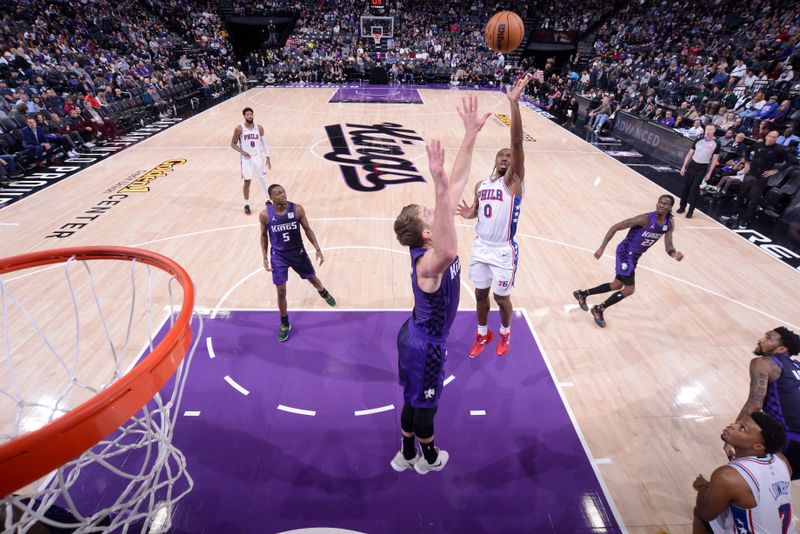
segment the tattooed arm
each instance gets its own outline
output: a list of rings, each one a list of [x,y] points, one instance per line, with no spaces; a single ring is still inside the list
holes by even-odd
[[[777,380],[780,376],[782,369],[772,358],[766,356],[753,358],[750,363],[750,389],[748,399],[736,419],[740,420],[746,416],[754,412],[762,409],[768,386],[770,381]]]

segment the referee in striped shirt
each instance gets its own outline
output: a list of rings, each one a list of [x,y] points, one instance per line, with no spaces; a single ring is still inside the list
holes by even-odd
[[[718,161],[721,149],[720,144],[715,137],[716,126],[709,124],[705,129],[704,136],[695,141],[691,149],[687,153],[680,174],[686,178],[677,213],[685,213],[687,206],[686,218],[692,218],[699,191],[700,183],[708,181]]]

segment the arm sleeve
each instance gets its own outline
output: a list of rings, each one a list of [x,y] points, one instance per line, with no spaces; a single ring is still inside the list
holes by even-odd
[[[261,141],[263,149],[263,152],[265,156],[270,156],[270,152],[268,143],[265,135],[261,135]]]

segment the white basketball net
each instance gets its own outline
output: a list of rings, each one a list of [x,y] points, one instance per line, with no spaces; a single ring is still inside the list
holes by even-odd
[[[0,364],[0,422],[9,420],[13,409],[13,422],[0,427],[0,445],[53,420],[104,389],[125,374],[138,358],[152,352],[159,327],[154,320],[154,270],[158,282],[167,285],[159,296],[169,295],[164,307],[171,328],[177,315],[172,296],[175,277],[137,261],[85,261],[72,258],[65,263],[23,275],[16,273],[0,282],[0,298],[2,302],[2,355],[4,362]],[[194,343],[171,381],[146,405],[117,431],[74,460],[67,463],[37,483],[0,500],[0,524],[2,532],[26,532],[38,524],[84,532],[163,532],[169,529],[171,512],[175,503],[192,489],[194,483],[186,470],[185,456],[172,444],[173,430],[190,365],[202,328],[201,316],[192,314],[197,323]],[[46,334],[44,325],[56,299],[57,290],[31,295],[24,284],[41,284],[42,271],[59,268],[63,271],[71,302],[64,298],[65,307],[71,308],[71,319],[65,310],[55,311],[60,317],[60,332],[64,332],[69,319],[75,320],[72,346],[65,350],[65,341]],[[41,391],[35,393],[26,381],[24,362],[32,359],[51,362],[39,368],[62,374],[61,386],[51,389],[44,403]],[[119,277],[129,270],[131,290],[128,309],[112,302],[120,298]],[[99,358],[106,358],[108,374],[96,373],[86,377],[86,367]],[[110,486],[110,490],[98,492],[101,502],[86,503],[86,489],[99,484]],[[143,313],[137,313],[137,284],[147,285]],[[98,274],[106,268],[117,281],[113,293],[104,289],[103,280],[110,273]],[[22,284],[15,292],[28,296],[28,301],[14,295],[11,285]],[[15,345],[15,335],[30,338]],[[124,319],[115,323],[108,315]],[[142,343],[130,343],[138,335]],[[110,491],[119,492],[109,498]],[[145,349],[137,351],[134,344]]]

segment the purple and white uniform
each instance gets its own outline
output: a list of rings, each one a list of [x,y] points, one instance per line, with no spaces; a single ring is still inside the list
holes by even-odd
[[[414,298],[414,308],[411,316],[402,326],[397,336],[399,381],[404,388],[404,401],[414,408],[436,408],[443,387],[444,365],[447,355],[446,343],[450,328],[455,318],[459,302],[461,261],[457,257],[443,273],[440,286],[434,293],[426,293],[418,287],[416,267],[417,261],[429,250],[424,247],[411,248],[411,279]]]
[[[669,218],[662,224],[658,224],[656,212],[650,212],[648,216],[648,225],[644,227],[631,227],[626,236],[616,249],[616,275],[623,283],[630,284],[634,283],[635,270],[639,257],[663,236],[671,228],[672,222]]]
[[[289,202],[286,212],[279,215],[272,204],[267,205],[268,227],[270,242],[270,248],[273,284],[278,285],[284,285],[288,279],[288,269],[292,268],[302,279],[309,279],[315,275],[314,267],[304,247],[300,229],[301,227],[294,203]]]

